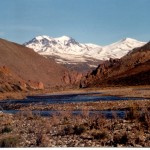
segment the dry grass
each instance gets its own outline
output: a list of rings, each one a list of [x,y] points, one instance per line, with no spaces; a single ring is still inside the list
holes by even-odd
[[[71,138],[76,137],[76,141],[84,140],[86,141],[90,140],[94,141],[98,143],[102,146],[133,146],[140,145],[145,147],[146,145],[150,146],[148,143],[149,135],[149,121],[150,123],[149,111],[145,110],[142,110],[141,113],[137,113],[137,109],[132,108],[126,118],[126,120],[115,117],[111,119],[108,119],[101,115],[90,116],[85,113],[81,115],[74,116],[69,113],[64,113],[57,115],[55,114],[51,117],[43,117],[31,114],[31,112],[24,114],[19,114],[10,116],[4,113],[0,118],[2,120],[7,117],[8,117],[10,121],[8,123],[5,119],[5,123],[1,124],[1,128],[0,126],[1,131],[5,131],[0,133],[2,138],[1,143],[1,147],[9,145],[11,147],[27,146],[40,147],[49,147],[53,145],[57,146],[57,143],[54,142],[59,136],[62,141],[62,145],[65,138],[70,136]],[[20,142],[15,143],[13,140],[8,138],[8,142],[5,136],[7,135],[8,137],[13,134],[21,135]],[[142,119],[141,116],[145,116]],[[60,140],[58,143],[61,143]],[[11,131],[8,129],[12,129]]]
[[[6,147],[4,148],[8,147],[6,148],[13,147],[17,147],[19,143],[19,137],[13,136],[6,136],[8,137],[1,138],[0,141],[0,147]]]
[[[118,147],[122,146],[125,147],[150,147],[150,106],[150,101],[147,100],[137,101],[127,101],[105,102],[84,103],[72,104],[55,104],[45,106],[41,105],[37,106],[24,107],[20,108],[29,112],[24,112],[16,114],[17,115],[0,114],[0,139],[3,143],[1,147],[8,145],[14,147],[44,147],[73,146],[78,147],[85,146],[92,147],[96,147],[96,145],[107,147],[117,146]],[[89,114],[90,110],[117,110],[119,109],[127,110],[126,117],[127,118],[121,119],[114,113],[112,119],[108,119],[101,115],[96,115],[90,116]],[[31,110],[61,110],[61,114],[56,114],[54,113],[52,117],[42,117],[39,115],[34,115]],[[9,137],[14,137],[15,134],[17,138],[20,134],[19,141],[12,143],[13,140],[9,140]],[[72,115],[72,110],[81,110],[81,113],[77,115]],[[8,138],[8,141],[4,140]]]

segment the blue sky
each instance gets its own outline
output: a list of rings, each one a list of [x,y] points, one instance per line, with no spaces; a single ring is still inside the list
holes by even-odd
[[[0,7],[0,37],[8,40],[16,42],[21,44],[31,39],[36,36],[41,35],[47,35],[53,37],[57,37],[65,35],[72,37],[78,41],[84,43],[93,43],[101,45],[106,45],[117,41],[126,37],[134,38],[141,41],[150,41],[150,0],[1,0]]]

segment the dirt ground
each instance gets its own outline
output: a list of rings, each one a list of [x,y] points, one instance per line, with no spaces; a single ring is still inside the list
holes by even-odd
[[[13,115],[5,113],[0,113],[0,147],[150,147],[150,117],[149,113],[150,109],[150,86],[139,86],[137,87],[114,87],[94,89],[79,89],[74,90],[70,89],[66,90],[50,90],[19,93],[9,93],[1,94],[1,99],[21,99],[26,97],[26,95],[47,94],[61,94],[93,92],[99,92],[103,95],[110,95],[126,97],[140,97],[142,100],[127,100],[91,102],[63,104],[31,105],[26,107],[23,105],[20,106],[16,105],[12,105],[9,109],[27,110],[28,114],[18,113]],[[100,115],[91,117],[89,115],[89,110],[127,110],[126,117],[123,119],[119,119],[114,113],[114,118],[108,119]],[[32,114],[32,110],[63,110],[62,114],[58,115],[53,115],[53,117],[46,117],[36,116]],[[72,110],[82,110],[82,115],[73,116],[71,113]]]
[[[112,96],[127,97],[135,97],[140,98],[140,100],[136,100],[110,101],[89,102],[71,103],[60,104],[56,104],[36,105],[36,104],[28,106],[27,107],[23,105],[11,105],[7,106],[7,109],[29,110],[65,110],[63,111],[70,110],[79,110],[77,109],[84,110],[126,110],[133,106],[144,108],[145,107],[149,107],[150,105],[150,86],[138,86],[136,87],[110,87],[98,89],[79,89],[71,90],[73,89],[63,90],[52,90],[38,91],[22,93],[6,93],[2,95],[3,99],[22,99],[26,97],[26,95],[48,94],[66,94],[79,93],[96,92],[100,93],[100,95]],[[98,95],[99,95],[99,94],[95,94]]]
[[[93,92],[102,92],[103,95],[109,95],[120,96],[133,97],[137,97],[150,98],[150,85],[146,85],[148,86],[138,86],[120,87],[111,87],[93,88],[75,89],[62,89],[64,88],[56,89],[49,89],[33,91],[19,92],[14,92],[0,93],[0,100],[5,99],[20,99],[24,98],[29,95],[44,94],[63,94],[76,93]]]

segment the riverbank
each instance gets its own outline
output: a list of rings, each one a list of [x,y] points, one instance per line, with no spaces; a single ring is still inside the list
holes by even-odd
[[[8,100],[8,104],[7,102],[2,106],[4,110],[25,110],[29,111],[36,110],[62,110],[66,111],[73,110],[126,110],[131,107],[133,106],[145,108],[144,107],[150,106],[150,86],[138,86],[136,87],[110,87],[98,89],[77,89],[73,90],[71,89],[65,90],[59,89],[48,89],[44,91],[35,91],[23,93],[15,93],[14,97],[8,96],[7,95]],[[9,100],[16,98],[17,99],[22,99],[29,95],[32,96],[45,95],[47,96],[52,95],[56,95],[75,94],[79,94],[79,93],[83,94],[88,93],[90,93],[95,96],[118,96],[120,100],[116,101],[106,101],[108,100],[103,101],[87,102],[69,103],[60,104],[58,103],[52,104],[48,103],[44,104],[37,103],[39,104],[34,103],[27,105],[26,105],[19,103],[18,104],[12,103],[14,104],[9,103]],[[123,97],[129,97],[128,100],[121,100],[125,98]],[[132,100],[132,98],[137,98],[137,100]]]
[[[54,115],[51,117],[42,117],[38,115],[33,115],[31,111],[28,111],[28,113],[18,113],[14,115],[8,114],[0,113],[0,147],[150,147],[150,118],[149,111],[145,108],[140,112],[135,108],[129,111],[124,119],[119,119],[114,113],[114,117],[112,119],[108,119],[101,115],[97,115],[90,117],[87,111],[83,111],[82,115],[78,115],[74,116],[69,112],[65,112],[58,115]]]
[[[41,94],[39,95],[46,94],[64,94],[77,93],[94,92],[100,92],[104,95],[117,96],[136,97],[150,98],[150,86],[148,85],[146,86],[138,86],[120,87],[110,87],[92,88],[75,89],[61,88],[55,88],[40,90],[31,91],[17,92],[10,92],[0,93],[0,100],[9,99],[22,99],[26,98],[26,96],[32,95],[36,95]]]
[[[31,96],[31,98],[23,100],[23,102],[15,103],[11,103],[11,98],[8,99],[8,102],[2,103],[1,106],[4,110],[15,110],[30,111],[35,110],[39,111],[46,110],[44,111],[54,110],[59,111],[64,110],[62,111],[83,110],[112,110],[127,110],[131,107],[135,106],[141,108],[148,107],[149,110],[150,102],[150,87],[148,86],[141,87],[137,86],[139,87],[117,87],[111,88],[109,87],[101,89],[84,89],[74,90],[70,89],[62,91],[53,90],[41,91],[36,91],[22,94],[25,98],[25,94],[27,94]],[[62,100],[55,103],[55,99],[54,98],[54,103],[52,102],[51,104],[53,97],[48,97],[54,95],[59,95],[60,99],[64,97],[62,96],[69,95],[66,97],[73,94],[78,94],[76,95],[78,99],[83,99],[82,93],[83,94],[85,94],[85,99],[86,97],[86,93],[89,96],[94,99],[93,95],[94,96],[95,96],[98,101],[88,102],[88,100],[85,101],[87,102],[82,102],[82,100],[78,102],[69,102],[69,98],[65,103],[65,98],[63,99],[64,103],[60,103]],[[37,94],[37,99],[39,99],[38,103],[33,103],[35,99],[36,100],[36,96]],[[44,95],[47,97],[42,97],[40,99],[39,95]],[[74,98],[70,96],[70,101]],[[101,100],[102,97],[102,100],[104,96],[105,101]],[[46,103],[41,103],[45,101],[45,98],[46,98]],[[22,97],[17,97],[18,99]],[[114,100],[117,98],[119,100]],[[77,99],[73,100],[76,101]],[[108,100],[110,99],[111,101]],[[31,100],[31,105],[30,103]],[[24,104],[29,104],[27,105]]]
[[[27,93],[19,94],[23,96],[29,95],[44,94],[60,94],[98,92],[102,95],[111,96],[109,95],[124,97],[122,96],[131,97],[139,97],[141,100],[126,100],[110,101],[88,102],[73,103],[59,104],[53,104],[39,105],[33,104],[26,106],[20,104],[14,105],[8,103],[7,109],[9,110],[13,109],[22,111],[15,114],[0,113],[0,147],[150,147],[150,87],[147,86],[136,87],[120,87],[95,89],[67,90],[55,90],[39,91]],[[114,117],[110,119],[106,118],[101,114],[97,114],[91,117],[88,113],[92,110],[106,110],[110,111],[115,110],[125,110],[126,114],[124,118],[120,119],[115,113],[113,115]],[[62,112],[54,115],[50,117],[44,117],[37,114],[35,115],[31,112],[34,110],[61,110]],[[72,115],[72,110],[80,110],[82,113],[78,115]],[[20,97],[16,95],[14,95],[18,98],[22,98]]]

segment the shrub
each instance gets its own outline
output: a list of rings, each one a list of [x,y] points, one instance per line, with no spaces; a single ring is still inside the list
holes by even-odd
[[[36,146],[40,146],[42,143],[42,136],[43,135],[39,134],[37,136],[36,142]]]
[[[106,125],[107,121],[105,117],[102,115],[98,115],[100,116],[97,116],[90,118],[88,123],[89,125],[90,130],[95,129],[97,130],[102,128]]]
[[[70,126],[68,126],[64,128],[63,133],[63,134],[67,135],[75,133],[74,132],[73,128]]]
[[[77,125],[73,128],[74,130],[74,134],[79,135],[80,135],[85,131],[85,127],[82,125],[77,126]]]
[[[69,118],[66,116],[64,116],[63,120],[63,124],[65,124],[69,123]]]
[[[131,120],[138,119],[140,116],[138,109],[134,107],[131,107],[129,110],[129,112],[127,112],[126,117],[126,119]]]
[[[128,141],[128,137],[126,133],[122,134],[124,135],[115,135],[113,139],[114,143],[114,146],[117,146],[117,144],[122,144],[126,145]]]
[[[12,131],[12,129],[6,126],[1,130],[1,133],[8,133]]]
[[[17,147],[19,142],[19,138],[17,137],[6,137],[8,138],[4,138],[0,140],[0,147]]]
[[[49,139],[47,135],[45,134],[39,133],[37,136],[36,142],[36,146],[41,147],[47,147],[49,142]]]
[[[99,119],[100,118],[95,118],[91,119],[89,124],[91,124],[89,126],[91,130],[94,129],[98,129],[99,127],[100,125],[101,127],[101,123]]]
[[[108,137],[107,133],[105,132],[107,131],[97,131],[96,129],[96,131],[92,133],[92,135],[94,138],[95,139],[103,139]]]
[[[150,126],[150,118],[149,111],[147,110],[143,110],[145,111],[142,111],[140,118],[139,116],[139,121],[143,124],[146,129],[149,130]]]

